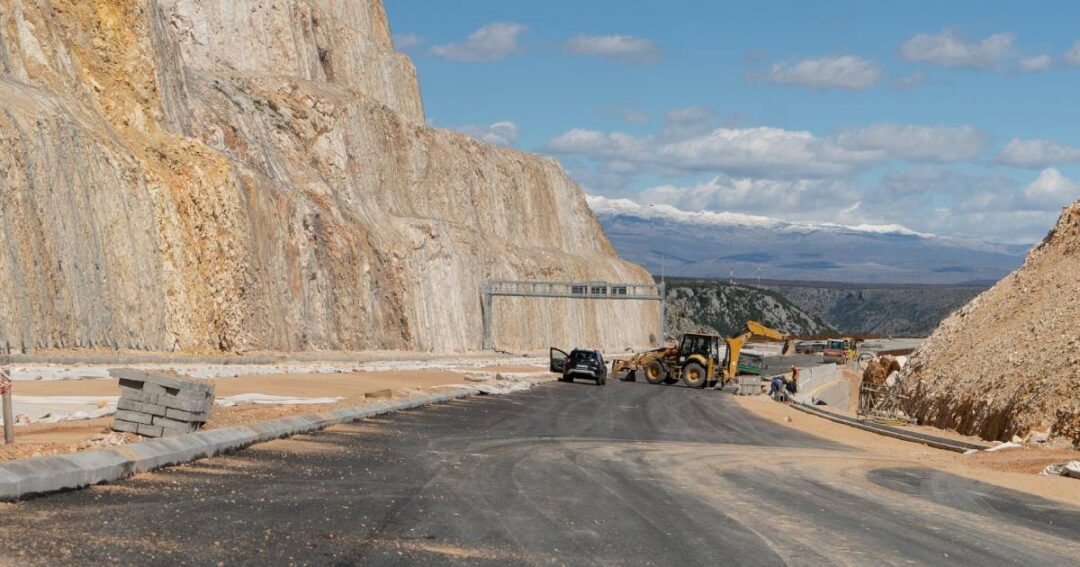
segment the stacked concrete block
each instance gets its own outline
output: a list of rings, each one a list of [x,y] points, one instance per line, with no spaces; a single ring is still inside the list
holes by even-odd
[[[209,382],[181,378],[174,374],[128,369],[113,369],[110,374],[119,379],[121,393],[113,427],[115,431],[133,432],[146,437],[167,437],[181,435],[197,430],[207,421],[214,401],[214,385]]]
[[[748,376],[744,375],[738,377],[737,386],[737,395],[758,395],[762,393],[762,378],[759,376]]]

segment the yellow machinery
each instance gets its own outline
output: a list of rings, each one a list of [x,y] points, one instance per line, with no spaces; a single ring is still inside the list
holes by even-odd
[[[727,338],[716,335],[690,333],[682,335],[677,346],[657,349],[638,354],[626,361],[614,361],[612,371],[619,379],[626,381],[642,376],[651,384],[673,384],[681,379],[688,387],[697,388],[725,385],[739,373],[740,356],[745,343],[755,336],[778,341],[786,340],[785,334],[753,321],[748,321],[742,333]],[[726,342],[727,352],[723,361],[719,360],[720,341]]]
[[[851,360],[856,360],[858,356],[857,347],[861,340],[848,337],[837,339],[829,339],[823,352],[823,359],[825,363],[830,363],[845,364]]]

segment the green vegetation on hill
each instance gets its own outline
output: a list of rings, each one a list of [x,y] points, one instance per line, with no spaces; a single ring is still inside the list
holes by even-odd
[[[822,282],[759,281],[754,282],[680,278],[668,278],[668,327],[671,334],[690,331],[733,333],[739,330],[747,319],[757,320],[790,334],[816,334],[837,331],[845,333],[893,336],[928,336],[944,318],[987,288],[988,284],[935,285],[899,284],[895,285]]]
[[[769,290],[742,284],[711,280],[668,279],[667,323],[668,335],[675,336],[687,332],[703,332],[730,335],[742,330],[747,320],[755,320],[788,334],[818,334],[832,331],[828,324],[789,301],[780,294]]]

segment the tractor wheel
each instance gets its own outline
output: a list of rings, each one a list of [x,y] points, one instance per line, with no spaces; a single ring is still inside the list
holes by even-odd
[[[644,372],[646,380],[651,384],[662,384],[667,377],[668,371],[664,364],[658,360],[652,360],[645,367]]]
[[[684,367],[682,373],[682,378],[687,387],[694,388],[703,388],[708,380],[706,369],[699,363],[695,362],[691,362]]]

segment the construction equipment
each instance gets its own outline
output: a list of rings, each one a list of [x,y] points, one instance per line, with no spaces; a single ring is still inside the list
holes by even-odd
[[[863,342],[861,339],[847,337],[836,339],[829,339],[823,351],[823,358],[825,363],[830,363],[845,364],[850,360],[856,360],[858,355],[857,348],[858,343]]]
[[[682,380],[688,387],[699,388],[723,386],[740,373],[740,359],[744,345],[755,336],[778,341],[785,340],[786,336],[775,330],[753,321],[748,321],[742,333],[729,337],[708,334],[690,333],[682,335],[677,346],[656,349],[638,354],[626,361],[614,361],[613,372],[620,380],[631,381],[642,375],[650,384],[672,384]],[[763,364],[758,357],[750,364],[743,365],[743,370],[761,372]],[[726,344],[726,353],[722,361],[720,357],[721,340]]]

